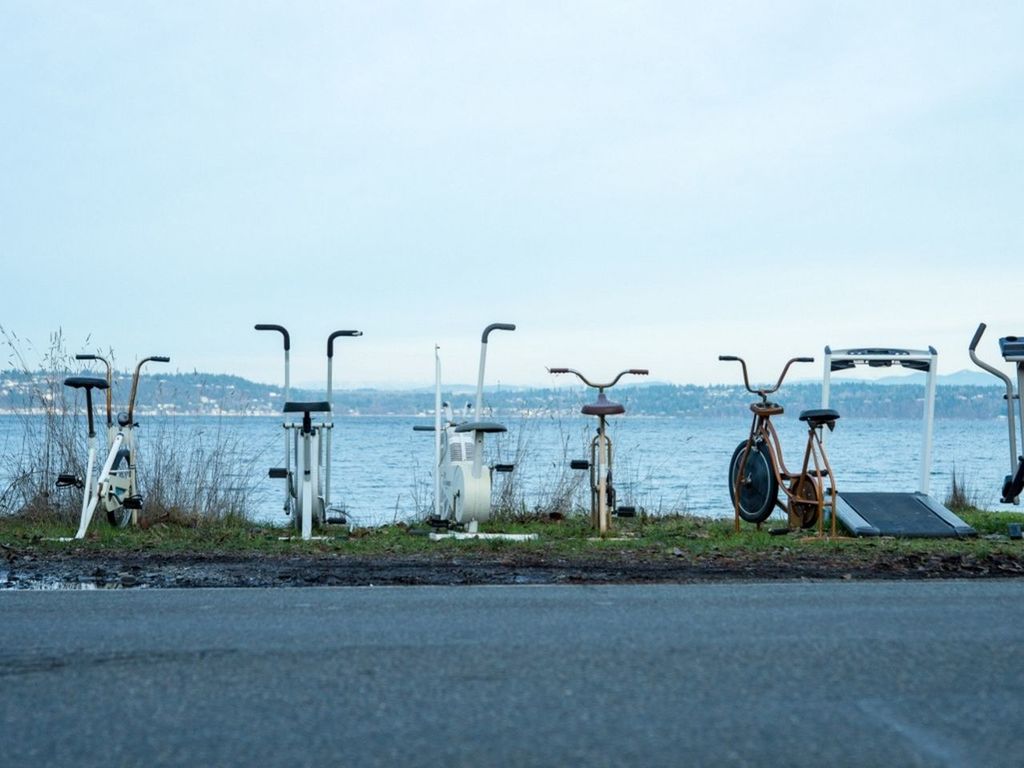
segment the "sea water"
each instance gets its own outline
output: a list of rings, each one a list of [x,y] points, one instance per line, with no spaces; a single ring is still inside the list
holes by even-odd
[[[699,418],[623,416],[608,420],[615,453],[615,481],[619,503],[641,506],[649,513],[687,512],[707,516],[731,516],[727,477],[730,456],[749,428],[750,420],[741,411],[736,418]],[[414,424],[432,424],[430,416],[335,416],[332,438],[332,502],[343,505],[356,524],[371,525],[419,519],[432,509],[434,440],[432,432],[413,432]],[[144,466],[146,449],[172,442],[175,450],[188,451],[197,441],[222,446],[227,460],[219,482],[248,489],[249,513],[255,520],[285,523],[283,481],[267,478],[268,467],[284,465],[284,432],[280,416],[143,417],[135,436]],[[583,474],[569,469],[569,460],[587,458],[587,448],[597,423],[593,418],[575,416],[506,418],[507,434],[488,435],[489,462],[516,463],[512,475],[495,474],[495,494],[506,481],[516,483],[514,497],[530,509],[545,505],[555,487]],[[827,446],[840,491],[915,491],[919,486],[922,448],[922,420],[840,419],[833,433],[827,433]],[[929,491],[941,502],[950,489],[954,471],[984,507],[999,508],[998,493],[1008,468],[1007,431],[1003,419],[936,421]],[[24,448],[24,430],[32,428],[33,419],[0,415],[0,494],[7,485],[10,457]],[[791,470],[799,467],[807,431],[792,413],[773,419],[782,439],[784,458]],[[582,477],[574,498],[579,505],[589,504]]]

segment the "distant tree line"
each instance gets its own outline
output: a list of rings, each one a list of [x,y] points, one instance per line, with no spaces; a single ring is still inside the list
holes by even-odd
[[[142,411],[200,414],[225,413],[254,414],[280,413],[284,398],[283,388],[222,374],[184,373],[170,374],[153,373],[141,376],[138,403]],[[617,386],[608,396],[625,404],[630,413],[649,416],[728,417],[745,410],[754,397],[737,385],[680,385],[658,384],[642,386]],[[846,416],[897,418],[919,418],[923,410],[924,386],[843,382],[832,384],[831,406]],[[535,415],[576,412],[583,403],[594,398],[593,391],[582,388],[521,388],[497,387],[486,389],[485,403],[493,415]],[[434,395],[430,389],[410,390],[353,389],[334,392],[336,414],[387,415],[426,415],[433,411]],[[1005,401],[999,386],[941,385],[937,388],[936,414],[937,418],[988,419],[1005,414]],[[0,372],[0,411],[16,411],[40,407],[40,393],[46,391],[48,373],[13,371]],[[821,384],[798,383],[786,386],[773,397],[791,413],[820,406]],[[467,387],[443,392],[444,399],[460,410],[473,398],[473,390]],[[130,390],[130,374],[118,373],[114,387],[116,405],[122,408]],[[292,388],[293,400],[322,399],[324,391]]]

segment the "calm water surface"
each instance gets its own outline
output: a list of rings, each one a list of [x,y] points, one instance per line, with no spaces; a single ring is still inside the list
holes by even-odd
[[[621,503],[635,503],[654,513],[683,510],[710,517],[732,515],[726,479],[729,457],[750,426],[744,410],[738,407],[737,417],[722,419],[624,416],[610,420],[615,450],[616,483]],[[369,525],[416,518],[432,506],[433,433],[413,432],[413,424],[431,424],[430,417],[336,417],[332,468],[333,502],[343,502],[356,522]],[[147,442],[187,446],[196,440],[229,445],[230,467],[223,482],[256,488],[251,510],[255,519],[282,522],[282,482],[266,478],[266,469],[283,461],[283,434],[280,417],[144,417],[137,437],[144,460]],[[840,420],[827,442],[841,490],[911,491],[917,489],[922,426],[919,420]],[[575,475],[567,467],[569,459],[582,458],[596,422],[580,417],[507,419],[508,433],[490,442],[491,461],[516,462],[517,468],[512,477],[528,507],[543,504],[558,481]],[[936,422],[930,490],[940,501],[948,492],[954,470],[965,479],[983,505],[998,509],[998,491],[1008,464],[1006,426],[1002,420]],[[12,415],[0,417],[0,474],[7,470],[7,457],[21,449],[25,420]],[[777,418],[786,459],[792,465],[799,463],[805,434],[794,413]],[[496,491],[506,476],[496,475]]]

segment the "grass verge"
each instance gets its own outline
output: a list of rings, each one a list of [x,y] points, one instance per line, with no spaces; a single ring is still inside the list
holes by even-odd
[[[84,541],[68,543],[53,540],[74,533],[67,524],[14,517],[0,518],[0,544],[8,553],[30,550],[36,553],[89,552],[105,553],[132,552],[212,554],[362,556],[380,558],[423,555],[447,557],[459,554],[540,556],[598,560],[605,557],[651,560],[678,558],[784,557],[792,555],[856,562],[880,553],[932,556],[961,555],[980,557],[995,553],[1024,557],[1024,545],[1005,536],[1008,522],[1024,523],[1024,513],[987,511],[960,510],[960,515],[980,533],[972,539],[917,539],[828,537],[800,534],[774,536],[746,525],[739,534],[733,532],[732,521],[681,515],[617,521],[615,532],[604,540],[593,536],[586,518],[576,515],[556,521],[493,522],[480,526],[483,531],[538,534],[536,541],[464,540],[430,541],[425,528],[401,524],[350,531],[326,529],[324,539],[305,542],[290,538],[292,528],[251,523],[240,518],[165,520],[134,529],[115,529],[98,522]]]

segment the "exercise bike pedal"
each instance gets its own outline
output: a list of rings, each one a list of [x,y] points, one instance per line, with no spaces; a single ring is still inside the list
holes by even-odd
[[[284,479],[288,477],[288,470],[285,468],[270,468],[268,471],[268,477],[275,479]]]
[[[66,473],[62,473],[58,475],[55,485],[57,488],[74,487],[80,489],[84,488],[84,481],[73,474]]]
[[[503,473],[511,473],[514,469],[514,464],[495,464],[492,468],[494,472]]]
[[[347,525],[349,521],[348,520],[346,510],[342,507],[331,507],[326,510],[324,520],[325,524],[332,525]]]
[[[570,468],[573,470],[585,470],[590,469],[590,462],[587,460],[570,460]]]
[[[125,509],[141,510],[143,506],[143,497],[137,495],[127,497],[123,500],[122,505]]]
[[[631,518],[637,516],[637,510],[635,506],[628,505],[624,505],[617,508],[615,511],[616,517]]]

